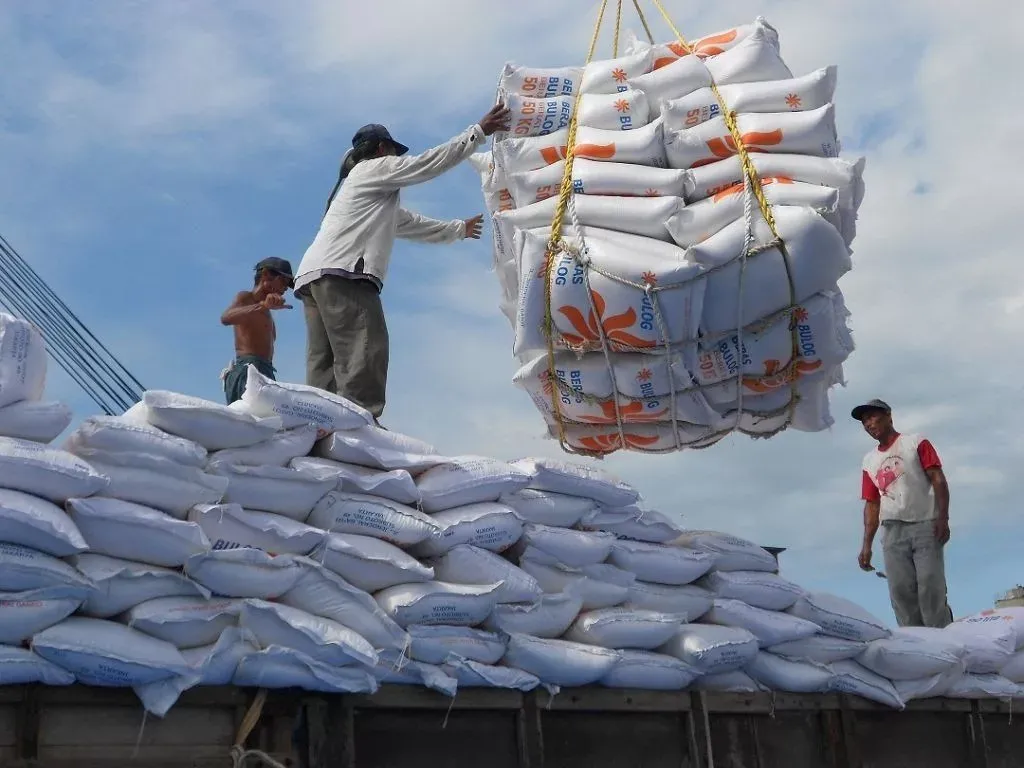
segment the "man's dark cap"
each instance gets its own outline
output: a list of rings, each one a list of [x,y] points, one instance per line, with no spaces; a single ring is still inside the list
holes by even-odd
[[[383,142],[388,142],[394,147],[397,155],[402,156],[410,150],[407,146],[396,141],[385,126],[378,124],[368,124],[359,129],[353,137],[352,142],[353,147],[368,142],[372,142],[376,144]]]
[[[873,399],[868,402],[857,406],[851,412],[852,418],[858,421],[862,421],[867,414],[872,411],[881,411],[885,413],[891,413],[892,409],[887,403],[880,399]]]
[[[269,257],[260,261],[255,267],[255,271],[258,273],[263,270],[268,270],[288,278],[289,287],[294,289],[294,277],[292,267],[289,261],[278,257]]]

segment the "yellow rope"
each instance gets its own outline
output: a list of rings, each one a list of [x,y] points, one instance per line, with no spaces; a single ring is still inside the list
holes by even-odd
[[[554,338],[554,324],[552,312],[552,291],[551,278],[556,255],[561,249],[563,222],[570,195],[572,191],[572,174],[576,141],[578,108],[583,96],[578,94],[575,100],[568,128],[565,165],[555,214],[552,222],[551,233],[545,258],[544,278],[545,282],[545,307],[543,327],[547,343],[547,358],[552,407],[560,445],[565,451],[567,447],[565,426],[560,406],[555,359]],[[588,50],[586,64],[590,63],[594,55],[608,0],[602,1]]]
[[[780,241],[779,248],[786,268],[790,294],[790,306],[795,305],[796,301],[794,281],[790,267],[788,251],[777,229],[774,215],[768,202],[756,170],[745,145],[738,127],[735,111],[729,109],[716,84],[712,80],[710,87],[718,102],[726,126],[736,147],[744,175],[750,182],[750,188],[758,204],[760,211],[774,238]],[[688,53],[694,54],[694,50],[685,39],[673,22],[665,9],[661,0],[652,0],[655,5],[679,42]],[[800,351],[798,335],[795,323],[791,323],[791,352],[793,362],[798,359]],[[794,374],[791,381],[790,414],[791,421],[796,402],[796,390],[798,375]]]
[[[614,58],[618,57],[620,32],[621,28],[623,0],[617,0],[617,9],[616,20],[613,39],[613,50],[612,57]]]
[[[633,0],[633,5],[636,10],[649,42],[654,46],[654,38],[644,13],[639,3],[639,0]]]

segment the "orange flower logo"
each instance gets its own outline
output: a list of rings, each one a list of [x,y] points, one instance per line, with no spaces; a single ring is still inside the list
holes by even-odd
[[[583,437],[579,441],[581,447],[599,453],[611,453],[624,447],[629,448],[642,449],[650,446],[656,443],[658,438],[625,433],[624,435],[626,445],[624,446],[618,433],[607,433],[598,435]]]
[[[637,317],[635,310],[631,308],[620,314],[604,318],[606,302],[598,291],[592,290],[591,295],[597,316],[592,309],[585,320],[578,307],[568,305],[560,307],[558,311],[567,318],[577,333],[576,334],[562,333],[563,338],[568,345],[578,347],[601,341],[602,330],[608,340],[625,346],[637,348],[654,347],[655,342],[642,339],[624,330],[636,325]]]
[[[659,411],[650,413],[645,412],[643,404],[636,400],[618,408],[623,423],[638,423],[660,421],[668,414],[668,408],[664,408]],[[604,401],[599,403],[603,416],[583,416],[580,420],[590,423],[600,425],[617,424],[614,401]]]
[[[627,73],[621,68],[615,68],[611,74],[614,80],[619,83],[625,82],[627,79]]]
[[[805,323],[809,316],[808,311],[803,307],[796,307],[792,313],[792,318],[795,324]]]
[[[748,152],[762,152],[767,151],[762,147],[777,146],[783,141],[783,132],[780,128],[769,132],[749,132],[742,135],[741,140]],[[707,165],[722,159],[728,158],[739,152],[731,134],[718,138],[712,139],[706,142],[709,150],[714,157],[698,161],[692,164],[693,168]]]
[[[645,190],[644,196],[649,197],[656,197],[660,196],[659,190],[653,188],[649,188]]]
[[[630,111],[631,107],[628,100],[624,99],[619,99],[614,103],[615,109],[619,112],[624,113]]]
[[[641,382],[645,382],[650,380],[653,376],[653,372],[648,368],[643,368],[636,374],[636,379]]]
[[[655,286],[657,283],[657,275],[651,271],[647,271],[642,274],[642,279],[644,283],[651,286]]]
[[[770,392],[792,383],[804,375],[810,374],[822,366],[822,361],[818,360],[811,362],[799,360],[784,370],[779,360],[771,359],[765,361],[765,377],[743,377],[743,384],[748,390],[760,394]]]
[[[802,99],[799,95],[794,93],[791,93],[786,96],[785,100],[788,107],[789,107],[793,110],[797,110],[801,107],[802,103]]]

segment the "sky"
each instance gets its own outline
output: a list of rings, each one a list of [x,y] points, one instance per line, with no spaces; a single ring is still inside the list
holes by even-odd
[[[267,255],[284,256],[296,266],[313,236],[350,137],[361,124],[380,121],[416,153],[442,142],[480,118],[493,101],[498,74],[506,61],[537,66],[580,65],[599,4],[594,0],[516,2],[388,0],[387,6],[302,0],[202,2],[198,0],[0,0],[0,231],[144,385],[222,400],[218,374],[232,356],[231,334],[217,319],[235,293],[251,285],[252,265]],[[885,583],[856,567],[861,535],[860,460],[872,442],[847,414],[860,401],[881,396],[894,406],[897,428],[931,438],[945,464],[951,490],[952,539],[946,553],[951,606],[957,616],[992,606],[995,595],[1024,580],[1020,554],[1022,506],[1015,480],[1024,459],[1022,330],[1024,313],[1014,222],[1019,220],[1024,108],[1014,102],[1024,5],[990,0],[938,4],[915,0],[809,4],[768,0],[697,4],[664,0],[678,27],[691,39],[764,16],[779,32],[782,55],[796,76],[835,63],[840,69],[835,102],[844,156],[868,158],[852,270],[841,279],[857,347],[845,367],[847,387],[832,391],[834,427],[819,433],[786,432],[766,442],[733,435],[709,450],[654,456],[621,452],[597,464],[638,487],[648,504],[692,527],[722,530],[787,550],[781,557],[783,574],[808,588],[841,593],[892,622]],[[385,425],[428,441],[448,455],[559,456],[527,394],[513,386],[512,330],[500,312],[487,227],[483,239],[444,247],[397,243],[384,293],[392,347]],[[403,192],[403,205],[439,218],[464,218],[484,210],[478,178],[467,162],[434,182]],[[299,307],[279,313],[278,376],[303,382],[305,330]],[[67,401],[82,418],[97,408],[52,364],[47,396]],[[659,41],[672,35],[644,0]],[[629,2],[623,26],[641,31]],[[597,54],[611,56],[610,24]]]

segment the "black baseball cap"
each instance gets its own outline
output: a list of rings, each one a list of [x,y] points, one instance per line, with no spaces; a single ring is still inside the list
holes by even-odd
[[[255,271],[258,273],[263,270],[268,270],[288,278],[288,283],[290,288],[294,288],[294,277],[292,267],[289,261],[278,257],[268,257],[256,264]]]
[[[884,401],[876,398],[869,401],[854,408],[851,413],[853,420],[862,421],[864,416],[871,411],[879,410],[888,414],[892,411],[891,407]]]
[[[409,151],[408,147],[392,138],[391,134],[385,126],[378,124],[367,124],[358,130],[353,137],[352,142],[353,147],[366,142],[380,143],[385,141],[391,144],[395,149],[397,155],[401,156],[405,154]]]

